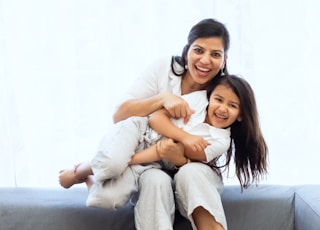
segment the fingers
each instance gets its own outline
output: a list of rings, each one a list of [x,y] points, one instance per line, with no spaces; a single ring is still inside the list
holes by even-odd
[[[184,121],[185,123],[189,121],[190,117],[194,112],[189,106],[189,104],[182,98],[178,96],[174,95],[170,95],[170,98],[167,94],[166,102],[164,103],[164,107],[169,113],[171,117],[176,118],[184,118]]]
[[[168,110],[169,113],[171,117],[176,118],[184,118],[184,123],[186,124],[189,120],[192,114],[196,112],[195,111],[191,109],[188,105],[189,104],[181,105],[182,106],[176,106],[173,108]]]
[[[188,111],[185,117],[184,115],[184,124],[186,124],[189,120],[192,114],[196,112],[195,111],[190,109],[189,113]]]
[[[194,149],[192,150],[196,152],[199,151],[204,151],[207,146],[211,144],[207,141],[204,141],[204,142],[197,144],[194,145],[192,149]]]

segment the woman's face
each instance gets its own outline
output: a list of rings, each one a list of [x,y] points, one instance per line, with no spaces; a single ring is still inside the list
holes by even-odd
[[[223,85],[218,85],[211,94],[209,101],[208,109],[206,117],[206,123],[207,123],[217,128],[225,128],[231,126],[236,120],[241,121],[240,110],[240,101],[237,95],[233,91],[230,87],[227,87]]]
[[[208,82],[217,75],[218,72],[224,67],[226,58],[224,51],[223,42],[222,38],[216,37],[210,37],[208,38],[200,38],[195,40],[191,45],[188,51],[186,59],[188,68],[187,75],[189,78],[191,77],[195,83],[204,84]]]

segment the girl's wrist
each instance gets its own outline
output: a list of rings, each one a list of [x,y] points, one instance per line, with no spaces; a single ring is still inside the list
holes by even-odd
[[[183,166],[191,162],[192,161],[188,158],[185,158],[185,162],[184,163],[180,165],[176,165],[177,170],[178,169]]]
[[[158,143],[160,142],[156,143],[155,148],[157,157],[160,159],[158,160],[162,160],[159,148],[159,144]]]

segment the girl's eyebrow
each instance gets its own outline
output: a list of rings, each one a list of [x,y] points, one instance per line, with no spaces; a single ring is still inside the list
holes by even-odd
[[[222,96],[217,93],[212,92],[212,96],[217,96],[215,97],[224,98]],[[235,104],[239,106],[240,106],[240,102],[232,101],[229,102]]]

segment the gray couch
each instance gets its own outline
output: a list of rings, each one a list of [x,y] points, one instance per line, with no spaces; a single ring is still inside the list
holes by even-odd
[[[117,211],[113,211],[96,208],[89,208],[85,206],[85,201],[87,193],[86,189],[82,187],[74,187],[68,190],[57,188],[0,188],[0,230],[94,230],[102,229],[113,230],[134,230],[133,211],[133,206],[129,203],[123,208]],[[257,187],[253,186],[241,193],[239,186],[226,186],[222,195],[222,199],[227,219],[229,230],[320,230],[320,185],[281,186],[277,185],[262,185]],[[177,212],[174,229],[181,230],[186,230],[191,229],[190,223]]]

